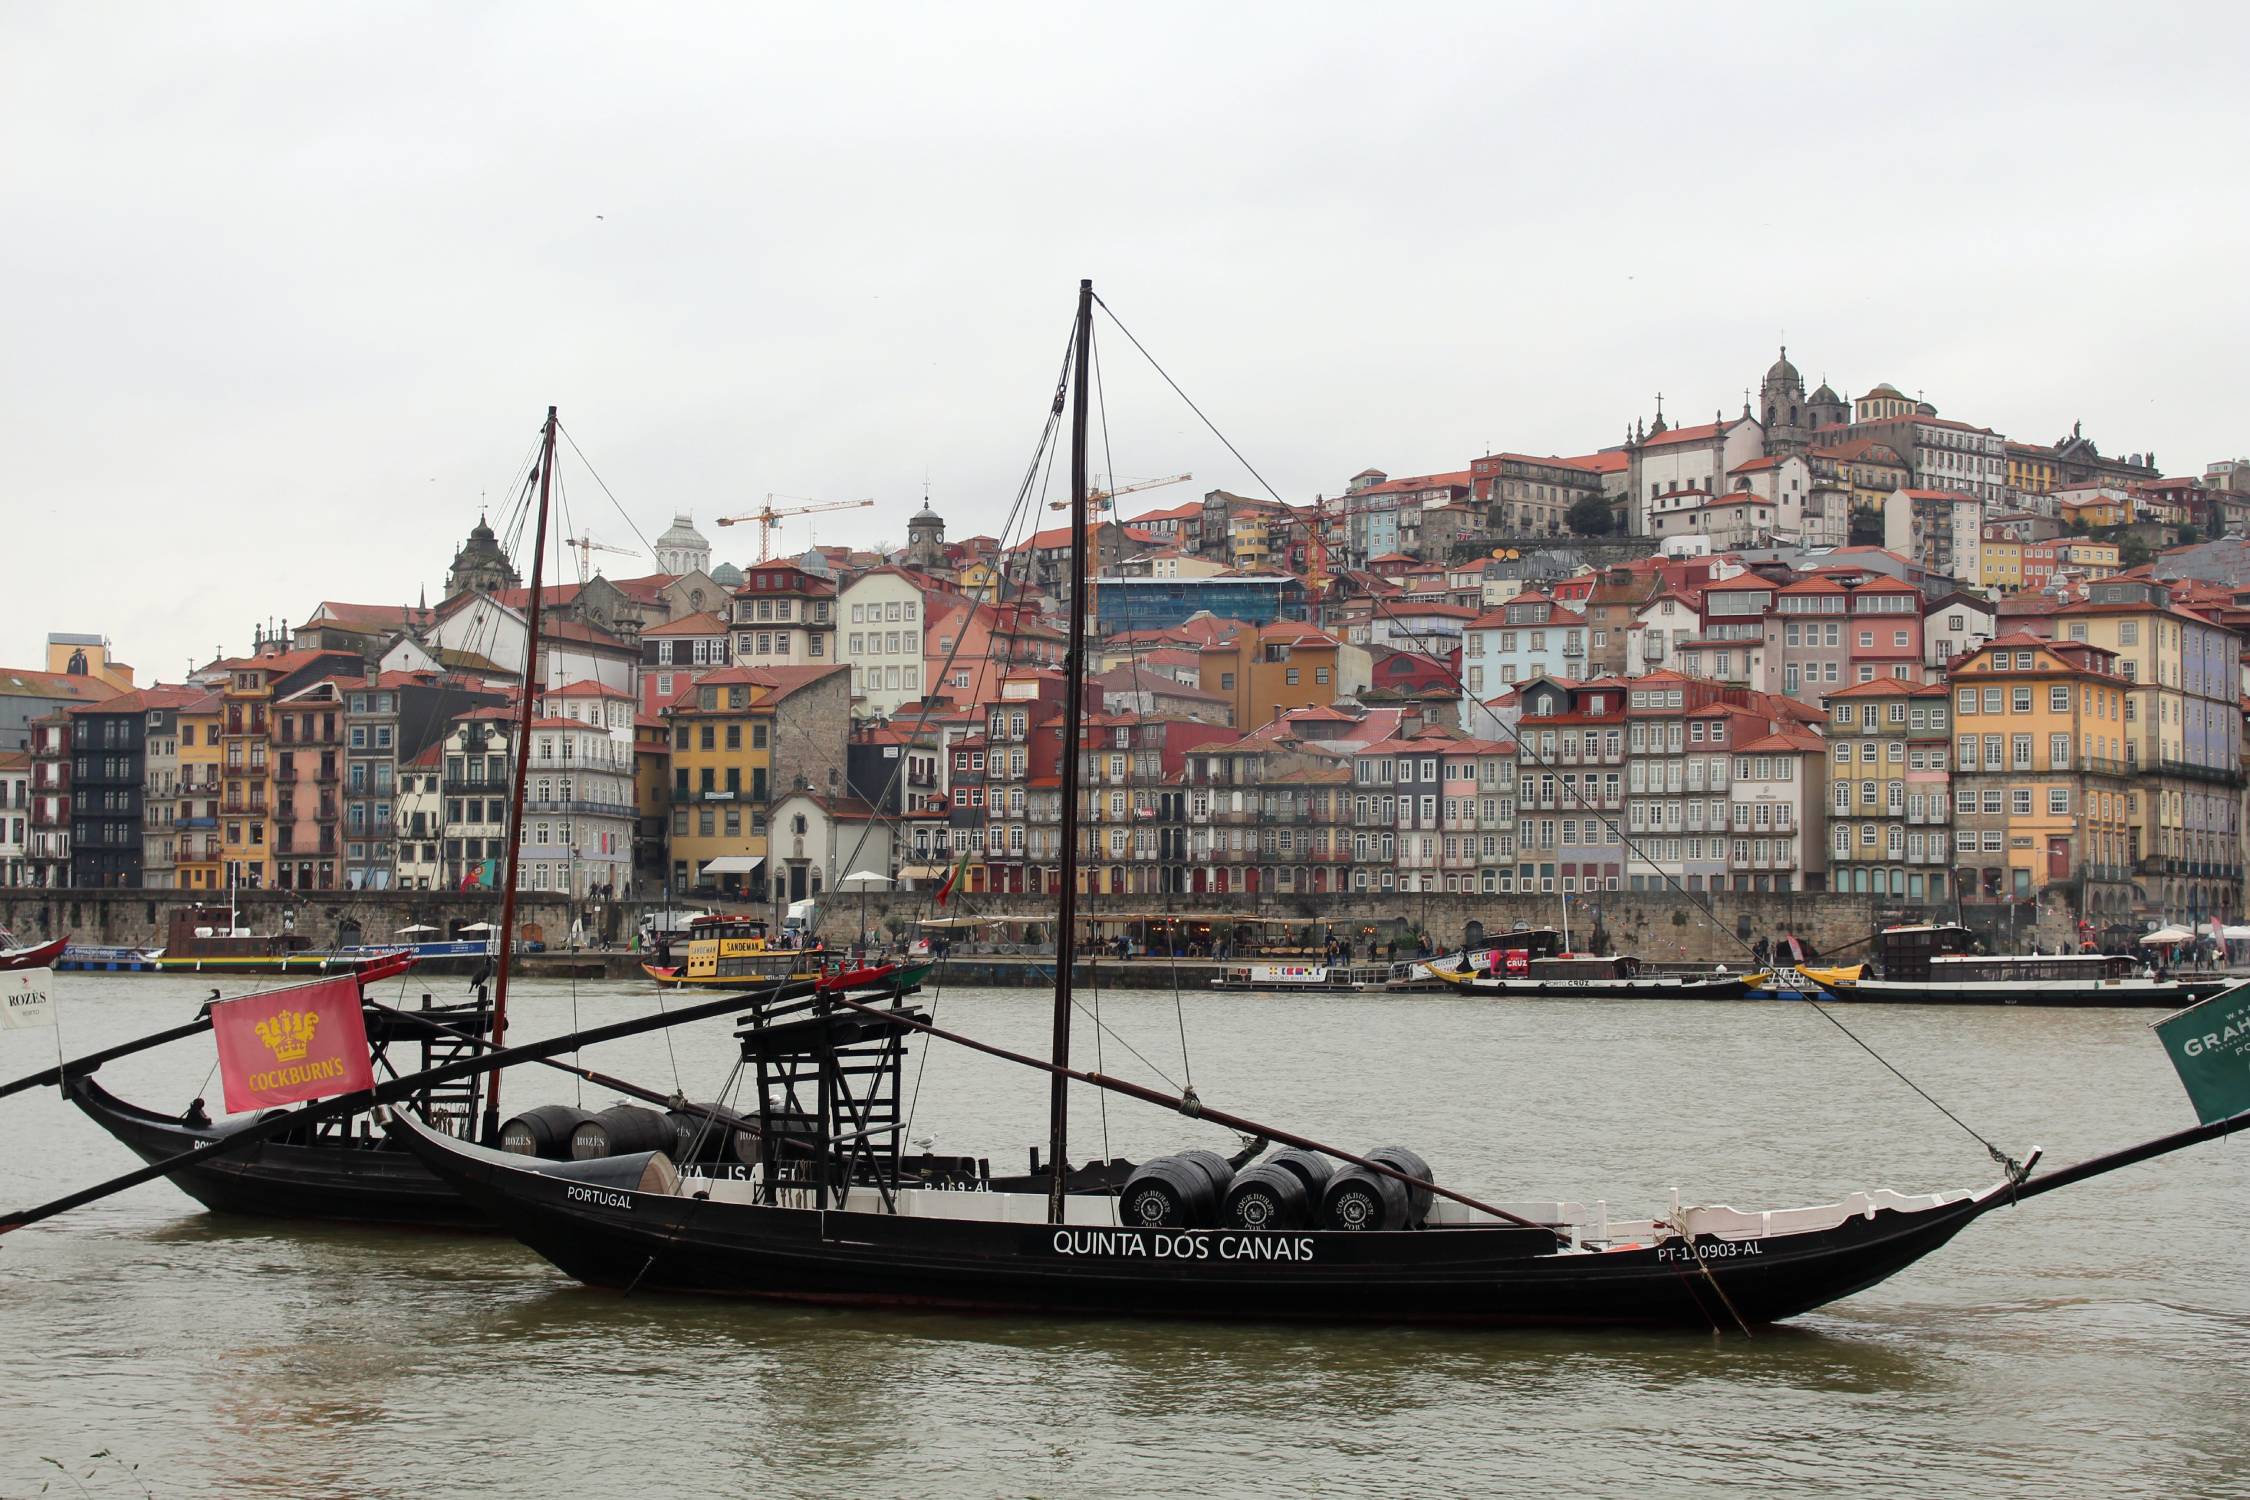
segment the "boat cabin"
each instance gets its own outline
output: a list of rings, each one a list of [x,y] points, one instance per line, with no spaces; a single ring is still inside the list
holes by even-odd
[[[2023,956],[1976,953],[1976,935],[1958,924],[1916,924],[1883,929],[1875,941],[1876,960],[1882,977],[1888,981],[1976,982],[2010,980],[2032,983],[2053,983],[2127,978],[2138,971],[2130,956],[2097,954]]]
[[[261,935],[236,925],[234,913],[225,906],[188,906],[174,909],[169,920],[164,956],[173,959],[207,959],[268,957],[304,951],[313,946],[310,936],[293,932]]]

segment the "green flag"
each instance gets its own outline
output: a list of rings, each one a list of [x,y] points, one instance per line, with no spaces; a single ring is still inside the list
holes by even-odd
[[[2250,1110],[2250,984],[2239,984],[2154,1024],[2154,1028],[2163,1042],[2202,1122],[2211,1123]]]

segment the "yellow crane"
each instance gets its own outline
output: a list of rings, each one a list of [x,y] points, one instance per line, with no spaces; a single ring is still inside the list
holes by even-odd
[[[835,502],[814,502],[778,509],[773,506],[774,500],[798,498],[768,493],[765,505],[758,511],[735,516],[717,518],[716,525],[729,526],[741,523],[756,523],[759,527],[758,562],[770,561],[771,535],[781,521],[793,517],[839,510],[871,507],[876,503],[872,498]]]
[[[627,556],[641,556],[637,551],[596,541],[590,536],[563,539],[562,545],[577,549],[579,556],[579,577],[582,584],[589,580],[591,567],[590,556],[592,552],[598,551]]]
[[[1089,515],[1107,509],[1113,509],[1114,497],[1190,481],[1194,477],[1189,472],[1176,475],[1137,482],[1110,489],[1093,489],[1088,496]],[[1070,509],[1068,500],[1049,501],[1049,509],[1061,511]]]

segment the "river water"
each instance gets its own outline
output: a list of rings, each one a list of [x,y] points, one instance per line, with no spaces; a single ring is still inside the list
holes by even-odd
[[[1989,1216],[1932,1259],[1855,1299],[1758,1334],[1394,1331],[966,1318],[617,1295],[578,1287],[512,1241],[482,1236],[279,1225],[211,1216],[167,1184],[152,1183],[0,1240],[0,1492],[186,1496],[1070,1495],[1702,1494],[2192,1496],[2250,1493],[2250,1148],[2237,1138],[2159,1160]],[[1984,1185],[1998,1175],[1981,1148],[1809,1007],[1779,1003],[1593,1002],[1121,993],[1100,997],[1110,1037],[1081,1020],[1077,1061],[1158,1085],[1191,1078],[1206,1101],[1354,1147],[1405,1143],[1447,1180],[1486,1197],[1605,1199],[1619,1216],[1661,1211],[1669,1195],[1751,1209],[1828,1201],[1865,1186],[1915,1191]],[[2017,1154],[2038,1143],[2057,1164],[2193,1122],[2143,1012],[1841,1008],[1835,1014],[1967,1122]],[[1045,1080],[995,1060],[942,1048],[922,1071],[913,1134],[1012,1169],[1044,1134]],[[44,1091],[0,1101],[0,1202],[38,1201],[133,1166],[126,1151]],[[190,1017],[208,981],[70,974],[59,982],[63,1042],[73,1055]],[[586,1061],[647,1084],[709,1098],[731,1063],[724,1023],[612,1043]],[[1233,1146],[1229,1133],[1079,1089],[1072,1127],[1079,1156]],[[542,982],[517,987],[515,1040],[648,1012],[659,1002],[646,985]],[[1048,998],[1029,990],[958,990],[932,996],[942,1025],[1043,1053]],[[167,1110],[216,1089],[208,1037],[105,1067],[113,1092]],[[611,1098],[544,1069],[509,1074],[507,1105]],[[49,1033],[0,1033],[0,1077],[52,1059]]]

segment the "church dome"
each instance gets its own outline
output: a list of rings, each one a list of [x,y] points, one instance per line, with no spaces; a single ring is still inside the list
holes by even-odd
[[[933,524],[942,526],[942,519],[926,500],[924,506],[910,518],[910,524],[916,523]]]
[[[729,590],[738,589],[743,585],[745,575],[739,568],[730,563],[722,563],[710,570],[710,575],[714,582]]]
[[[1904,394],[1889,382],[1883,382],[1865,393],[1861,400],[1881,399],[1905,400]]]
[[[1827,382],[1823,381],[1810,398],[1810,403],[1816,405],[1843,405],[1843,400],[1831,387]]]
[[[1800,372],[1786,357],[1786,345],[1780,346],[1780,356],[1766,373],[1765,381],[1768,386],[1794,386],[1801,389],[1802,382]]]
[[[697,549],[708,550],[708,540],[693,527],[690,513],[680,513],[675,515],[672,525],[656,540],[656,548]]]

